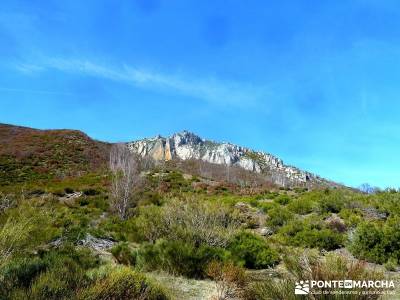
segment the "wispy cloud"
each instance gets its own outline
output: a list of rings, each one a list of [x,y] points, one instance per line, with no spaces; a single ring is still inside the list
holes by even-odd
[[[75,95],[72,93],[64,92],[45,90],[27,89],[21,88],[17,88],[1,87],[0,85],[0,91],[7,92],[25,93],[32,94],[37,94],[56,95]]]
[[[45,68],[42,66],[37,65],[33,64],[28,64],[23,63],[15,65],[15,68],[19,71],[26,74],[34,74],[43,71]]]
[[[41,65],[25,64],[21,64],[17,66],[18,71],[26,73],[37,72],[48,70],[54,70],[71,73],[75,73],[87,75],[124,83],[147,89],[160,89],[203,100],[219,105],[248,106],[252,106],[269,96],[268,88],[262,86],[258,86],[248,83],[239,82],[235,81],[221,80],[214,77],[199,78],[195,78],[182,74],[170,74],[142,69],[127,65],[114,66],[99,64],[88,60],[66,59],[50,59],[45,63]]]

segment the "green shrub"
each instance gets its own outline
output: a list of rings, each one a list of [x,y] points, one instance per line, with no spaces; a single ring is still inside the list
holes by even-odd
[[[128,220],[132,225],[130,232],[135,242],[139,242],[148,241],[153,242],[167,234],[166,232],[167,228],[164,224],[164,217],[163,208],[158,206],[150,205],[139,209],[139,213],[137,217],[132,219]]]
[[[392,257],[390,258],[389,258],[387,262],[384,265],[386,269],[386,270],[391,271],[396,271],[398,266],[398,260]]]
[[[74,193],[74,189],[70,188],[71,187],[66,187],[64,190],[64,191],[66,194],[70,194]]]
[[[80,198],[79,201],[78,200],[80,206],[85,206],[89,205],[90,202],[88,198],[87,200],[86,196],[85,198]]]
[[[102,196],[100,195],[92,198],[92,203],[93,207],[100,209],[102,211],[107,211],[109,208],[109,202],[107,200],[107,196]]]
[[[154,205],[159,206],[162,204],[163,198],[161,194],[155,191],[144,191],[140,196],[140,205]]]
[[[355,226],[359,224],[362,220],[362,213],[357,209],[351,209],[345,208],[340,211],[339,216],[345,221],[346,225],[351,226]]]
[[[345,203],[344,196],[341,192],[327,190],[329,191],[324,193],[324,197],[321,197],[319,201],[319,207],[322,213],[339,213],[344,207]]]
[[[288,195],[283,195],[285,194],[281,195],[280,195],[274,199],[274,202],[277,203],[281,205],[285,205],[290,204],[288,203],[292,200],[291,199]]]
[[[257,207],[261,209],[264,213],[269,213],[267,212],[274,208],[276,208],[279,206],[276,203],[272,202],[258,202]]]
[[[288,209],[294,213],[304,215],[311,213],[313,211],[315,204],[315,202],[311,199],[305,197],[301,197],[303,198],[296,199],[292,201],[292,202],[287,205]]]
[[[254,199],[250,199],[248,203],[253,207],[257,207],[258,205],[258,199],[252,198]]]
[[[279,234],[283,237],[287,244],[294,246],[299,246],[309,248],[317,248],[321,249],[330,250],[336,249],[342,246],[344,242],[343,235],[328,228],[327,228],[317,220],[313,219],[308,219],[304,220],[295,220],[289,223],[285,226],[280,229]]]
[[[85,270],[97,267],[100,263],[100,259],[92,253],[91,249],[85,248],[77,248],[72,244],[65,244],[60,247],[52,250],[48,252],[44,252],[41,256],[43,260],[49,268],[65,265],[65,261],[71,261],[81,268]]]
[[[136,253],[129,247],[128,243],[124,242],[120,243],[119,243],[112,248],[111,252],[116,259],[120,264],[129,265],[134,265],[136,261]]]
[[[73,297],[79,289],[87,284],[87,280],[84,275],[86,270],[99,266],[99,260],[91,254],[90,249],[77,249],[72,245],[66,245],[58,249],[55,249],[42,255],[41,260],[46,269],[37,276],[32,283],[27,294],[31,295],[31,299],[67,299]]]
[[[4,299],[13,298],[15,293],[19,296],[14,299],[25,299],[29,298],[36,299],[62,299],[72,296],[78,288],[85,284],[84,275],[83,277],[84,270],[98,266],[99,260],[91,254],[90,250],[86,249],[77,249],[71,245],[67,245],[60,248],[49,251],[40,251],[39,256],[31,257],[15,258],[9,261],[0,268],[0,299]]]
[[[100,191],[97,190],[92,188],[88,188],[83,190],[83,194],[87,196],[94,196],[100,194]]]
[[[312,248],[317,248],[327,250],[333,250],[339,248],[343,245],[343,239],[341,235],[329,229],[320,229],[322,230],[314,229],[304,230],[298,233],[292,240],[292,244],[305,247]]]
[[[119,299],[123,300],[134,299],[139,299],[158,300],[169,299],[167,293],[159,286],[151,281],[142,274],[135,271],[127,267],[119,267],[112,270],[103,277],[98,278],[94,283],[87,288],[81,291],[78,296],[78,299],[85,300],[104,300]]]
[[[137,232],[137,229],[132,225],[137,218],[131,218],[127,220],[122,220],[119,218],[114,216],[110,216],[99,223],[98,229],[104,236],[106,232],[106,235],[111,237],[116,240],[121,241],[127,241],[129,236],[134,236],[132,239],[136,241],[140,239],[136,235],[142,236],[141,232]]]
[[[72,297],[74,293],[75,283],[78,278],[81,279],[82,274],[73,274],[77,277],[71,278],[68,273],[68,270],[56,270],[58,271],[48,272],[42,273],[36,281],[32,285],[30,289],[30,294],[33,299],[43,300],[58,299],[66,299]],[[71,279],[74,283],[69,282]]]
[[[284,226],[287,222],[293,218],[293,214],[287,209],[282,207],[279,207],[271,209],[268,212],[268,224],[274,227]]]
[[[399,218],[394,218],[396,219],[389,220],[386,224],[382,225],[370,222],[361,223],[357,228],[350,246],[350,249],[355,256],[370,261],[383,264],[390,259],[400,261],[400,222]]]
[[[248,232],[242,232],[235,236],[232,242],[228,248],[232,255],[233,259],[240,261],[244,264],[245,267],[253,269],[260,269],[270,267],[274,265],[279,262],[279,256],[277,252],[269,247],[267,243],[263,238]]]
[[[224,260],[229,256],[228,252],[221,248],[216,248],[205,245],[201,245],[196,247],[191,244],[185,243],[181,241],[177,241],[157,240],[156,244],[150,244],[146,243],[142,245],[138,253],[137,262],[138,266],[146,270],[154,270],[161,269],[173,274],[182,275],[189,277],[205,277],[205,269],[208,263],[213,260]]]
[[[153,242],[158,239],[175,240],[180,240],[190,244],[200,245],[203,244],[211,246],[224,247],[228,244],[229,240],[237,231],[240,225],[240,219],[230,206],[216,202],[203,201],[192,197],[184,199],[171,199],[165,203],[163,207],[155,206],[151,206],[140,208],[138,217],[133,220],[133,225],[132,229],[133,233],[139,239],[136,241],[146,241]]]
[[[47,266],[41,259],[36,257],[37,258],[17,258],[10,261],[4,265],[0,269],[0,299],[7,299],[12,292],[17,288],[26,289],[30,286],[35,277],[45,270]]]
[[[49,212],[43,209],[32,207],[27,204],[23,204],[16,208],[8,211],[8,216],[3,216],[6,218],[0,229],[0,266],[9,259],[19,256],[23,256],[33,251],[42,244],[48,242],[57,235],[57,231],[51,224],[52,220]]]

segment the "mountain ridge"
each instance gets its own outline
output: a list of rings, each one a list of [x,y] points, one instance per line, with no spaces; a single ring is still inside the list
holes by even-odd
[[[93,139],[80,130],[54,129],[44,130],[6,124],[0,124],[0,171],[3,183],[18,180],[24,181],[28,179],[45,178],[49,175],[56,176],[65,176],[82,172],[94,171],[106,167],[110,148],[112,144]],[[254,150],[227,142],[219,142],[205,139],[187,130],[183,130],[167,137],[157,136],[124,143],[128,146],[131,151],[142,157],[150,157],[157,162],[164,161],[175,161],[186,162],[193,160],[210,164],[207,168],[215,168],[213,173],[220,173],[219,179],[223,178],[222,173],[233,173],[240,169],[257,177],[258,182],[263,181],[286,187],[298,186],[311,187],[329,187],[342,186],[336,183],[322,178],[314,174],[286,164],[278,157],[266,152]],[[246,175],[237,171],[237,177],[241,178]],[[186,171],[191,171],[190,167],[186,166]],[[224,177],[229,181],[229,176]]]
[[[205,161],[213,164],[237,167],[260,174],[263,174],[274,183],[283,186],[302,185],[306,186],[311,185],[319,185],[336,186],[337,184],[322,178],[310,172],[305,171],[293,166],[287,165],[278,157],[264,151],[257,151],[246,147],[240,146],[227,142],[218,142],[205,139],[187,130],[183,130],[168,137],[164,137],[160,135],[150,138],[146,138],[126,143],[130,150],[142,157],[150,157],[157,161],[167,161],[175,159],[186,160],[192,159]]]

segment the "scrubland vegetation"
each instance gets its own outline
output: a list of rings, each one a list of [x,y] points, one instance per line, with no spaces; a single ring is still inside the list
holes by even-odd
[[[135,182],[126,182],[123,164],[110,171],[87,172],[81,175],[35,179],[15,182],[6,177],[0,186],[0,299],[175,299],[174,290],[151,275],[155,272],[169,273],[171,277],[214,280],[215,287],[214,299],[294,299],[294,281],[312,279],[377,279],[398,275],[400,255],[400,193],[395,190],[378,191],[370,195],[347,189],[317,189],[310,191],[304,188],[285,189],[271,186],[259,188],[240,186],[182,173],[176,168],[154,166],[146,170],[134,170]],[[317,296],[311,299],[379,299],[375,294],[364,298]],[[118,186],[119,182],[130,188],[122,196]]]

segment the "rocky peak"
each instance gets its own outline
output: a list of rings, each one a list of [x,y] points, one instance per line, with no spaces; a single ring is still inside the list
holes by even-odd
[[[256,151],[229,143],[220,143],[208,140],[204,140],[197,135],[185,130],[166,137],[158,136],[154,138],[140,140],[128,143],[128,147],[134,152],[143,157],[147,156],[151,157],[157,161],[177,159],[182,160],[195,159],[200,160],[214,164],[239,167],[252,172],[263,174],[277,184],[282,185],[304,185],[313,182],[322,182],[322,179],[308,172],[306,172],[294,167],[285,165],[282,160],[268,153]]]
[[[200,137],[193,133],[186,130],[181,131],[183,132],[179,132],[174,134],[169,138],[173,139],[176,145],[181,145],[188,144],[195,145],[203,143],[203,141]]]

